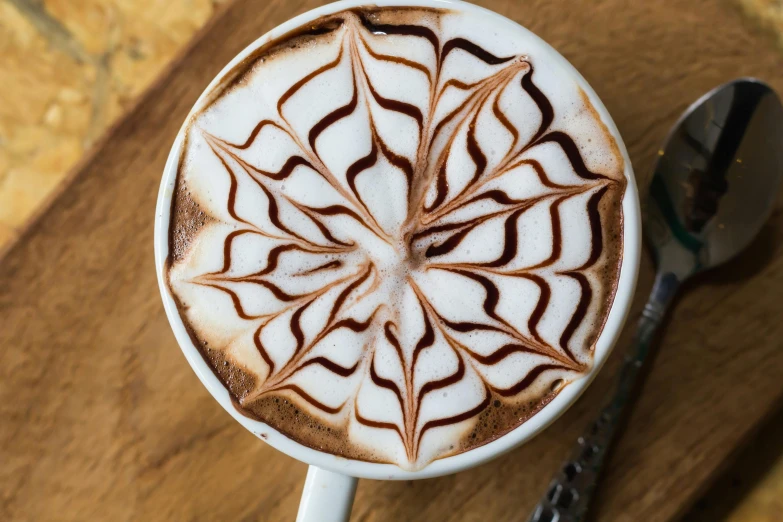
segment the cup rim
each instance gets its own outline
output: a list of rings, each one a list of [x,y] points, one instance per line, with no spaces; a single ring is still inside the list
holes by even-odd
[[[157,200],[154,230],[154,254],[159,286],[166,314],[177,341],[190,366],[216,401],[244,427],[276,449],[302,462],[335,472],[361,478],[393,480],[423,479],[450,474],[482,464],[519,446],[536,436],[564,413],[583,392],[602,368],[619,336],[628,314],[635,290],[641,251],[641,216],[637,187],[628,153],[617,128],[604,105],[582,75],[561,55],[547,43],[527,29],[506,17],[479,6],[459,0],[340,0],[306,12],[287,21],[254,41],[230,61],[203,91],[177,135],[165,165]],[[620,275],[610,312],[595,345],[592,367],[585,375],[570,383],[551,401],[532,417],[501,437],[469,451],[436,460],[417,471],[405,470],[395,465],[354,460],[319,451],[294,441],[270,426],[241,414],[236,408],[228,391],[215,375],[194,344],[186,329],[165,280],[166,261],[169,253],[168,236],[171,205],[184,132],[190,119],[205,101],[206,95],[230,70],[261,45],[319,17],[366,4],[389,6],[437,7],[474,13],[493,19],[499,24],[512,25],[538,44],[555,66],[572,76],[585,93],[616,142],[624,161],[624,173],[627,183],[622,203],[623,217],[623,248]]]

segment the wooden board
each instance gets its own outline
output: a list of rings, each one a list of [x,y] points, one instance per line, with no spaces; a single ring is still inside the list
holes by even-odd
[[[221,410],[185,363],[166,322],[158,294],[152,258],[152,223],[158,183],[168,150],[186,113],[207,83],[234,54],[268,29],[322,2],[315,0],[237,0],[226,7],[74,173],[69,184],[5,254],[0,271],[0,521],[157,520],[293,521],[306,467],[264,445]],[[783,289],[783,218],[779,210],[746,255],[690,286],[675,306],[676,318],[668,323],[661,350],[629,427],[613,458],[598,502],[598,519],[614,521],[667,521],[682,513],[734,451],[783,400],[783,352],[779,348],[783,330],[777,297]],[[593,0],[486,0],[478,2],[526,25],[555,46],[580,69],[607,105],[626,141],[640,181],[644,184],[663,136],[685,106],[709,88],[739,75],[757,75],[783,90],[783,67],[771,41],[753,35],[730,6],[718,2]],[[585,396],[544,435],[496,462],[454,476],[417,482],[360,482],[353,521],[524,521],[549,478],[606,393],[622,346]],[[645,263],[635,310],[650,286],[650,265]]]

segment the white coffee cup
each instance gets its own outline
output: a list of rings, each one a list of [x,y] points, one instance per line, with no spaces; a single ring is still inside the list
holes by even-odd
[[[391,464],[372,463],[343,458],[305,446],[281,434],[272,427],[243,415],[237,411],[227,390],[211,370],[187,333],[164,277],[169,247],[168,232],[172,199],[183,138],[184,125],[174,143],[164,170],[157,203],[155,226],[155,260],[164,307],[176,338],[186,358],[199,378],[222,407],[246,428],[280,451],[310,466],[306,480],[298,517],[299,522],[335,522],[348,520],[358,479],[406,480],[429,478],[458,472],[486,462],[524,443],[539,433],[560,416],[580,395],[602,367],[615,343],[625,321],[634,293],[640,255],[641,218],[637,191],[631,166],[625,147],[609,114],[593,90],[571,64],[551,47],[511,20],[480,7],[458,0],[373,0],[379,6],[418,6],[446,8],[479,15],[496,21],[499,26],[511,26],[518,31],[524,31],[539,47],[538,53],[551,66],[572,77],[586,94],[617,143],[624,160],[627,185],[623,200],[623,262],[614,302],[602,332],[596,343],[592,368],[583,376],[567,386],[550,402],[531,418],[508,433],[489,443],[463,453],[437,460],[417,471],[408,471]],[[349,8],[366,5],[367,0],[341,0],[307,12],[277,27],[248,46],[225,67],[204,91],[209,92],[224,75],[260,46],[320,17]],[[194,107],[199,107],[204,99],[203,94]]]

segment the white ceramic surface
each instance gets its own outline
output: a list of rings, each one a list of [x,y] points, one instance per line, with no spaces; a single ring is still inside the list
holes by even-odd
[[[160,289],[168,318],[182,351],[195,372],[216,400],[239,422],[270,445],[296,459],[325,470],[353,477],[398,480],[423,479],[457,472],[484,463],[522,444],[538,434],[561,415],[581,394],[604,364],[619,335],[630,307],[636,283],[640,254],[641,220],[637,189],[630,161],[619,133],[606,109],[590,86],[570,63],[546,43],[513,21],[478,6],[457,0],[375,0],[374,4],[381,6],[425,6],[455,9],[493,19],[500,25],[512,25],[517,31],[522,31],[539,46],[538,56],[574,78],[587,95],[604,123],[616,140],[624,159],[627,187],[623,201],[624,224],[623,263],[614,303],[595,348],[593,366],[585,376],[571,383],[537,414],[507,434],[487,444],[464,453],[437,460],[419,471],[406,471],[394,465],[356,461],[321,452],[295,442],[267,425],[244,416],[236,410],[226,389],[213,373],[192,342],[180,317],[173,299],[164,281],[163,272],[168,254],[168,230],[172,197],[182,142],[182,132],[177,136],[166,164],[158,197],[155,222],[155,260]],[[209,92],[222,76],[253,51],[263,44],[319,17],[352,7],[367,5],[367,0],[342,0],[305,13],[277,27],[251,44],[230,62],[204,91]],[[193,107],[196,112],[206,100],[203,94]],[[347,496],[351,481],[347,481],[342,493]]]

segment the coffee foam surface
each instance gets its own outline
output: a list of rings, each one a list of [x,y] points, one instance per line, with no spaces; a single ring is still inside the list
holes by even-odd
[[[308,446],[350,458],[393,463],[408,469],[484,444],[521,424],[591,366],[593,348],[611,306],[621,263],[623,163],[615,142],[573,77],[546,61],[547,52],[523,32],[478,16],[438,10],[369,8],[332,15],[260,49],[219,83],[187,125],[170,228],[169,284],[196,345],[231,392],[241,410]]]

